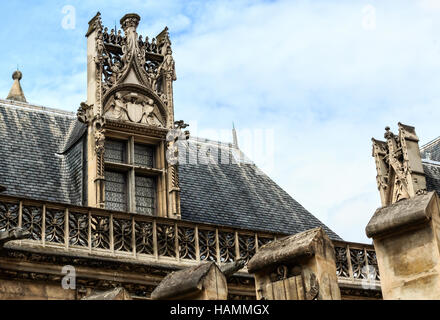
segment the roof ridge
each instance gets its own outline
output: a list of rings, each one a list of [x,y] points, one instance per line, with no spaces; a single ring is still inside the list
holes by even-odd
[[[31,110],[36,111],[50,113],[54,113],[64,115],[68,115],[73,117],[77,117],[76,116],[75,112],[74,112],[58,109],[47,107],[41,105],[37,105],[28,103],[15,101],[11,100],[6,100],[0,99],[0,105],[4,105],[5,106]]]
[[[420,147],[421,152],[424,149],[429,147],[433,144],[440,140],[440,136],[436,138],[427,143]]]
[[[426,159],[422,159],[422,164],[424,164],[438,166],[440,167],[440,162],[438,161]]]

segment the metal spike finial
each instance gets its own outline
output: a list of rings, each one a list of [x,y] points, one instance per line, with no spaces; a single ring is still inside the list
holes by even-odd
[[[237,133],[234,122],[233,123],[233,128],[232,132],[233,138],[233,146],[238,149],[238,140]]]

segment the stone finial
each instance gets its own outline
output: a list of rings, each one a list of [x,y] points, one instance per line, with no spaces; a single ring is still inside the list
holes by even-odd
[[[237,133],[234,122],[233,124],[233,128],[232,132],[233,138],[233,146],[238,149],[239,148],[238,145],[238,140]]]
[[[21,86],[20,81],[23,77],[22,73],[18,70],[13,73],[12,78],[14,81],[10,91],[9,94],[6,99],[9,100],[17,101],[22,102],[27,102]]]
[[[385,136],[386,141],[380,141],[373,139],[373,151],[372,155],[375,159],[377,174],[376,179],[381,198],[382,206],[387,206],[404,199],[410,198],[426,190],[426,179],[422,163],[419,145],[418,144],[419,140],[413,126],[406,125],[398,122],[399,134],[394,134],[389,127],[385,128]]]
[[[120,21],[120,23],[124,31],[125,31],[126,33],[128,28],[132,28],[137,29],[138,26],[141,19],[141,18],[138,14],[132,13],[130,14],[126,14]]]
[[[384,137],[385,139],[389,139],[395,136],[394,135],[390,130],[391,130],[389,126],[388,125],[385,129],[386,133],[385,131]]]

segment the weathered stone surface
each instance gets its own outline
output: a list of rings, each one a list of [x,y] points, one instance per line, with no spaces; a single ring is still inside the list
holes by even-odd
[[[387,142],[377,140],[373,138],[373,156],[375,159],[377,174],[377,183],[381,198],[382,206],[388,206],[396,202],[413,197],[416,195],[426,191],[426,180],[421,160],[421,156],[418,142],[419,140],[416,134],[414,127],[398,123],[399,129],[399,134],[397,135],[390,131],[389,127],[385,128],[386,132],[384,136]]]
[[[217,299],[222,300],[227,298],[227,289],[226,278],[218,267],[214,262],[202,264],[172,273],[167,276],[152,293],[151,298],[154,300],[170,300],[181,299],[208,300]]]
[[[295,235],[271,242],[260,249],[248,263],[248,268],[249,272],[254,273],[262,269],[269,268],[275,265],[287,262],[291,262],[300,258],[313,256],[316,251],[317,240],[325,234],[322,228],[316,228]]]
[[[299,300],[332,299],[337,300],[341,299],[336,273],[336,268],[334,248],[332,243],[322,228],[317,228],[272,242],[262,247],[251,260],[248,265],[249,272],[255,275],[257,299],[280,300]]]
[[[376,211],[367,226],[366,231],[367,236],[371,238],[391,232],[400,230],[408,226],[426,222],[431,219],[431,211],[428,210],[430,205],[434,199],[435,192],[431,192],[425,195],[422,195],[409,199],[402,200],[386,207],[380,208]]]
[[[105,292],[98,293],[94,293],[81,299],[82,300],[131,300],[130,294],[123,288],[119,287]]]
[[[246,265],[246,261],[243,259],[239,259],[239,260],[229,263],[220,266],[221,273],[222,272],[227,278],[231,276],[235,273],[241,270]]]
[[[419,195],[377,210],[367,227],[367,236],[373,237],[381,279],[381,286],[384,299],[391,300],[399,299],[403,300],[426,299],[440,299],[440,220],[438,195],[434,191],[425,195]]]
[[[30,236],[29,232],[24,230],[21,228],[15,228],[8,231],[4,231],[0,232],[0,249],[6,243],[10,241],[26,239]]]
[[[61,287],[61,282],[59,285],[53,284],[47,284],[39,282],[23,281],[2,279],[0,282],[0,300],[76,300],[76,290],[66,290]]]

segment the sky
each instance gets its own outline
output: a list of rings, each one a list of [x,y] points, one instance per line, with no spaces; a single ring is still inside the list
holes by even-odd
[[[18,67],[23,73],[22,86],[28,102],[74,112],[86,98],[86,33],[89,20],[100,10],[104,26],[113,27],[124,14],[134,12],[143,17],[137,32],[151,38],[169,26],[178,79],[174,84],[175,116],[189,123],[191,135],[230,142],[232,122],[237,129],[240,148],[270,177],[308,210],[347,241],[372,243],[365,235],[365,227],[380,203],[371,143],[371,137],[383,139],[384,128],[389,125],[397,133],[397,122],[415,126],[422,145],[440,136],[438,121],[440,114],[440,0],[404,1],[323,0],[305,1],[169,1],[126,0],[122,1],[49,1],[2,1],[0,38],[4,41],[0,55],[0,97],[5,99],[12,84],[11,74]]]

